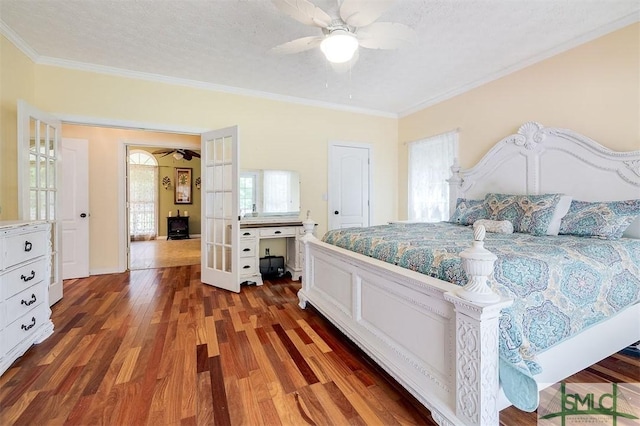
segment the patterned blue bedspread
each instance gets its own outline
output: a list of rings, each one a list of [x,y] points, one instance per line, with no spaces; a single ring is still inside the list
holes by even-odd
[[[502,359],[536,374],[541,370],[535,362],[536,354],[612,315],[640,299],[640,241],[628,239],[606,240],[562,235],[540,237],[522,233],[506,234],[486,233],[485,247],[498,257],[491,280],[492,289],[500,295],[514,299],[513,305],[502,312],[500,319],[500,355]],[[458,253],[470,246],[473,239],[473,228],[443,222],[437,223],[390,224],[365,228],[353,228],[330,231],[322,238],[325,242],[463,286],[467,281]]]

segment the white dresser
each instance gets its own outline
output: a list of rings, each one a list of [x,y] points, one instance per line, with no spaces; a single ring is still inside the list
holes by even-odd
[[[0,221],[0,375],[6,371],[16,359],[23,355],[32,344],[41,342],[53,333],[53,325],[48,300],[48,289],[50,281],[51,259],[50,224],[41,222]]]
[[[304,234],[304,229],[301,221],[285,222],[271,222],[263,223],[251,221],[253,222],[241,223],[240,228],[240,282],[255,282],[258,286],[263,284],[259,268],[259,244],[261,239],[286,238],[285,272],[289,272],[294,280],[299,280],[302,274],[303,244],[300,240]]]

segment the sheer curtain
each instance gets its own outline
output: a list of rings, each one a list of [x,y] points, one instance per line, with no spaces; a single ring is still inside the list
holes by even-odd
[[[447,180],[451,174],[450,168],[454,161],[457,149],[458,131],[456,130],[426,139],[409,143],[409,203],[408,210],[409,220],[433,222],[447,220],[449,216],[449,189]]]
[[[158,174],[156,165],[140,164],[135,164],[136,160],[130,159],[129,170],[129,195],[130,211],[129,230],[131,241],[155,239],[157,234],[156,215],[156,202],[158,187]]]
[[[291,203],[290,197],[291,191],[291,184],[290,173],[285,171],[271,170],[265,170],[263,174],[264,212],[266,213],[285,212],[290,211],[289,207]]]

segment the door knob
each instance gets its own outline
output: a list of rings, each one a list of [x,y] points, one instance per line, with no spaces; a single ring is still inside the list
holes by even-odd
[[[337,211],[336,209],[334,212],[335,215],[338,215],[339,213],[338,209]]]
[[[86,218],[87,216],[87,214],[85,213],[81,213],[80,216],[82,218]]]

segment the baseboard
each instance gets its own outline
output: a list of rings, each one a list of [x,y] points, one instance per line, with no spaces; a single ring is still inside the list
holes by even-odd
[[[98,275],[113,274],[122,273],[126,271],[124,270],[118,270],[118,268],[100,268],[96,269],[90,269],[89,273],[91,274],[89,275]]]

